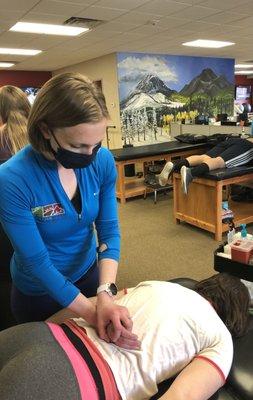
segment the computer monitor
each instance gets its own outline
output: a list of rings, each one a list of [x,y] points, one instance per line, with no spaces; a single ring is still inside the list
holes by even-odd
[[[35,87],[23,87],[21,88],[27,95],[28,99],[31,105],[34,101],[37,94],[40,89],[41,88]]]
[[[246,98],[251,98],[251,85],[237,85],[235,91],[235,100],[240,103],[244,102]]]

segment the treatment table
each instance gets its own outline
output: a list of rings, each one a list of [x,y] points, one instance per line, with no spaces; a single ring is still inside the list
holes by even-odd
[[[174,219],[177,224],[183,221],[213,233],[215,234],[215,240],[222,241],[222,233],[228,229],[227,224],[222,224],[222,193],[224,188],[232,184],[236,184],[240,185],[249,182],[253,183],[253,166],[245,165],[238,167],[217,169],[206,174],[203,177],[194,179],[190,184],[187,195],[183,194],[181,187],[181,177],[179,173],[174,173],[173,177]],[[229,208],[234,212],[234,221],[237,226],[243,223],[247,224],[253,222],[253,204],[244,202],[234,202],[229,200]]]
[[[179,142],[178,140],[173,141],[149,145],[132,147],[128,147],[111,150],[113,156],[116,164],[118,175],[116,191],[116,195],[121,203],[125,203],[127,198],[133,197],[141,195],[145,195],[147,189],[144,183],[144,179],[136,177],[126,177],[124,167],[131,164],[141,164],[141,169],[145,175],[145,164],[160,160],[169,161],[178,158],[184,157],[184,158],[194,154],[202,154],[207,147],[206,143],[191,144]]]

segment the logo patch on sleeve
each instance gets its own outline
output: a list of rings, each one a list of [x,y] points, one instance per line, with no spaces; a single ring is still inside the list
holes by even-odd
[[[35,207],[31,209],[33,215],[37,217],[43,218],[47,218],[56,216],[60,215],[65,214],[65,210],[64,209],[60,203],[54,203],[52,204],[47,204],[49,205]]]

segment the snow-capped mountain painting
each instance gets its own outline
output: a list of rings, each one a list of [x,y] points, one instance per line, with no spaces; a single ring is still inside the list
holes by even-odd
[[[162,55],[131,53],[118,53],[117,56],[122,136],[125,144],[129,143],[137,145],[166,141],[170,138],[170,122],[189,119],[194,120],[197,115],[203,114],[207,117],[212,117],[220,113],[232,114],[234,98],[234,60],[217,58]]]

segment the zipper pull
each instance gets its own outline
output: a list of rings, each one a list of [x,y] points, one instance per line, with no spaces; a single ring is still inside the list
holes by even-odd
[[[80,212],[78,215],[78,221],[80,221],[82,217],[82,214]]]

